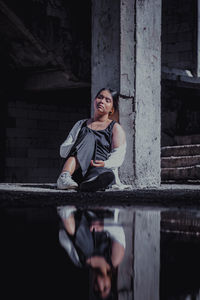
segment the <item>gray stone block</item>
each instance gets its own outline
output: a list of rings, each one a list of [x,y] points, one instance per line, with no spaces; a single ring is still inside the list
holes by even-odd
[[[200,165],[196,165],[196,166],[185,167],[173,168],[162,168],[161,174],[162,178],[162,180],[196,180],[200,179]]]
[[[179,156],[187,156],[196,155],[200,155],[200,144],[197,144],[193,145],[189,145],[171,146],[166,146],[161,148],[161,155],[162,157]]]
[[[182,167],[191,166],[200,165],[200,155],[196,155],[192,156],[187,156],[175,157],[173,156],[169,157],[165,157],[161,158],[161,167],[164,168],[171,168]]]

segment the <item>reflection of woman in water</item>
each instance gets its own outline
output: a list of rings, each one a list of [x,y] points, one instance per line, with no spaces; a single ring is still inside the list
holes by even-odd
[[[92,272],[93,293],[102,299],[106,299],[110,295],[112,288],[113,280],[116,274],[116,270],[123,258],[125,249],[125,235],[122,227],[115,223],[113,224],[104,224],[103,218],[98,216],[98,211],[84,210],[78,210],[66,206],[66,207],[58,207],[58,213],[61,218],[62,222],[61,228],[59,232],[59,240],[61,245],[67,252],[74,264],[79,267],[89,267]]]
[[[94,100],[94,118],[81,120],[76,123],[70,132],[67,138],[60,147],[60,156],[67,159],[66,160],[61,173],[57,181],[57,187],[60,189],[79,189],[82,191],[94,191],[107,188],[111,184],[115,184],[120,187],[123,187],[118,176],[118,167],[122,166],[126,150],[126,139],[124,131],[119,123],[110,119],[110,117],[118,108],[118,93],[114,90],[103,88],[97,94]]]

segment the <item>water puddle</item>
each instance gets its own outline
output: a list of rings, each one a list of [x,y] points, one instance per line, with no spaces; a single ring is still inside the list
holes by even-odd
[[[4,299],[12,299],[10,297],[46,299],[50,298],[55,299],[62,297],[68,299],[107,299],[124,300],[129,299],[140,300],[200,300],[200,212],[196,210],[175,209],[161,209],[142,207],[101,207],[57,206],[59,207],[30,208],[3,208],[0,212],[1,254],[0,258],[1,266],[1,291]]]

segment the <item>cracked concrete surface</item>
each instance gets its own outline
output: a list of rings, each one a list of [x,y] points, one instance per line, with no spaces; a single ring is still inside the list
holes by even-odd
[[[86,193],[73,191],[57,190],[56,185],[48,183],[43,184],[0,183],[0,208],[9,207],[24,207],[28,206],[39,207],[65,205],[79,205],[83,206],[92,205],[105,206],[109,205],[136,206],[167,207],[165,208],[174,207],[182,208],[187,207],[200,207],[200,185],[192,185],[162,184],[159,188],[151,189],[134,189],[125,191],[113,191]]]

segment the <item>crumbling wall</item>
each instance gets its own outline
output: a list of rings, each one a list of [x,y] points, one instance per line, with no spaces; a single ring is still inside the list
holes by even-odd
[[[200,106],[199,100],[200,98],[200,90],[196,89],[180,87],[179,88],[174,85],[173,82],[167,81],[169,82],[163,82],[162,87],[162,100],[161,125],[161,129],[162,133],[161,138],[161,142],[162,146],[166,146],[177,145],[178,141],[176,137],[179,136],[199,134]]]
[[[162,65],[172,68],[185,69],[190,70],[195,73],[196,71],[196,58],[194,54],[194,51],[196,47],[196,0],[189,0],[163,0],[162,3]]]
[[[0,2],[0,13],[1,17],[0,32],[1,43],[0,52],[0,61],[1,67],[0,74],[3,79],[0,86],[1,104],[0,120],[1,128],[0,133],[1,145],[0,149],[1,159],[0,180],[6,182],[55,182],[60,171],[63,163],[59,156],[59,147],[76,121],[90,116],[90,53],[91,29],[90,0],[78,3],[78,7],[76,1],[50,0],[21,0],[20,5],[14,0],[6,0]]]
[[[8,57],[5,56],[7,64],[11,65],[14,70],[26,72],[27,77],[29,72],[45,70],[60,69],[67,72],[72,80],[90,82],[90,47],[91,35],[90,31],[91,25],[90,0],[78,3],[78,8],[76,2],[72,1],[54,0],[32,0],[28,1],[24,0],[20,0],[20,5],[13,0],[7,0],[1,3],[0,12],[3,12],[2,16],[2,22],[0,25],[0,35],[2,40],[1,49],[8,54]]]
[[[190,72],[184,72],[185,76],[192,75],[195,77],[197,73],[197,1],[193,0],[189,1],[185,0],[179,0],[175,1],[171,0],[162,0],[162,34],[161,38],[162,44],[161,54],[162,62],[162,92],[161,97],[162,101],[161,120],[161,145],[164,146],[176,145],[176,135],[187,135],[199,133],[199,104],[199,92],[196,85],[188,87],[187,83],[181,82],[180,74],[183,74],[183,70],[189,70]]]
[[[60,145],[65,139],[69,131],[77,120],[89,117],[90,113],[90,89],[84,89],[62,91],[31,94],[17,97],[11,96],[6,105],[7,116],[4,116],[5,120],[5,137],[6,141],[5,152],[5,169],[3,181],[8,182],[56,182],[58,176],[64,162],[59,155],[59,149]]]

